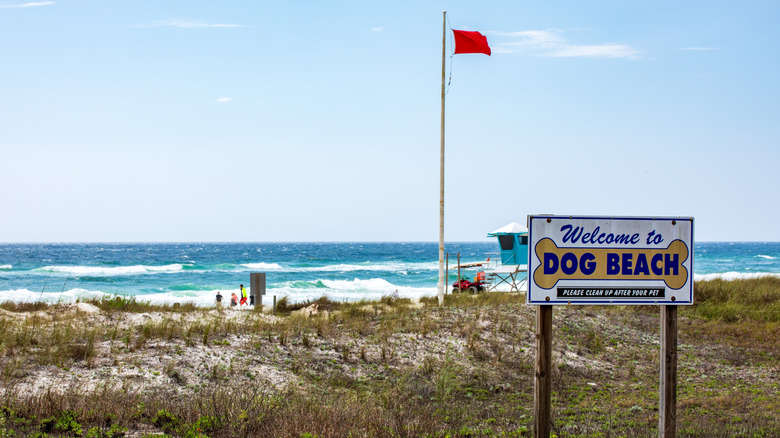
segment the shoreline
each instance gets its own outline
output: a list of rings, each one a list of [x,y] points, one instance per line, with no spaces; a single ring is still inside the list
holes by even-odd
[[[55,291],[44,293],[26,290],[16,290],[0,291],[0,302],[27,303],[44,302],[50,304],[72,304],[84,301],[119,298],[124,299],[135,299],[140,302],[152,305],[182,305],[193,304],[200,308],[209,308],[214,306],[214,297],[218,290],[224,293],[229,293],[229,289],[217,289],[210,291],[202,291],[203,295],[198,297],[178,296],[173,296],[169,293],[134,295],[115,294],[81,289],[73,289],[60,292]],[[325,289],[305,296],[283,295],[276,295],[277,301],[285,298],[294,303],[303,303],[316,300],[324,296],[332,300],[346,302],[377,301],[392,295],[394,289],[391,288],[385,291],[368,294],[355,293],[351,295],[345,292],[330,294]],[[730,282],[759,279],[780,279],[780,273],[762,272],[756,272],[744,273],[731,271],[731,272],[711,274],[694,274],[694,282],[700,282],[723,281]],[[408,289],[398,295],[402,298],[419,299],[437,297],[436,286],[423,288],[428,292],[409,293]],[[263,297],[264,308],[272,306],[274,294],[274,288],[269,288],[269,293]],[[22,296],[17,299],[2,299],[8,296]],[[525,293],[525,286],[521,286],[520,291]],[[228,301],[224,301],[222,305],[228,305]],[[446,294],[451,293],[448,286]]]

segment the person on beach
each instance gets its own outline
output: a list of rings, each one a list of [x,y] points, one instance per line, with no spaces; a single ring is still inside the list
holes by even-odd
[[[234,293],[232,293],[231,298],[231,304],[230,302],[231,307],[235,307],[238,303],[238,298],[236,294]]]
[[[247,292],[242,283],[240,286],[240,291],[241,295],[240,304],[242,306],[248,303],[247,302],[248,297]]]
[[[217,291],[216,298],[216,305],[217,307],[221,307],[221,304],[223,296],[221,295],[220,291]]]

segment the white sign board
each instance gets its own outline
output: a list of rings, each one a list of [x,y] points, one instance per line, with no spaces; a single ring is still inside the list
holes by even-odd
[[[528,219],[529,241],[527,304],[549,304],[635,304],[680,305],[693,303],[693,218],[675,217],[652,218],[648,217],[586,217],[529,215]]]

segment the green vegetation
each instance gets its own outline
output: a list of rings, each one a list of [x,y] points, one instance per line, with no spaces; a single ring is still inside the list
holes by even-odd
[[[696,284],[694,298],[697,303],[692,309],[695,315],[708,320],[719,320],[729,323],[733,323],[747,320],[751,321],[775,323],[780,322],[780,280],[775,277],[762,277],[757,279],[734,281],[713,280]]]
[[[0,437],[122,437],[132,432],[134,436],[209,437],[529,437],[533,418],[533,389],[535,308],[525,305],[522,294],[448,295],[440,308],[436,298],[413,301],[387,297],[375,302],[337,303],[324,298],[296,305],[280,299],[276,316],[198,308],[192,305],[156,306],[130,299],[87,301],[101,310],[99,314],[75,311],[74,306],[2,303],[0,317]],[[678,437],[732,436],[769,437],[780,435],[780,279],[767,278],[730,282],[716,281],[696,283],[695,306],[680,306],[678,374]],[[561,306],[554,309],[553,433],[558,437],[649,437],[658,435],[659,308],[650,306]],[[73,383],[48,386],[35,377],[45,375]],[[295,311],[306,308],[310,315]]]

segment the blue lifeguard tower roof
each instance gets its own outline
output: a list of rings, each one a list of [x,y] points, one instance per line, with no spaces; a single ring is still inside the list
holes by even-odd
[[[524,226],[516,222],[512,222],[492,232],[488,233],[489,237],[497,236],[501,252],[501,261],[502,265],[528,265],[528,229]]]

